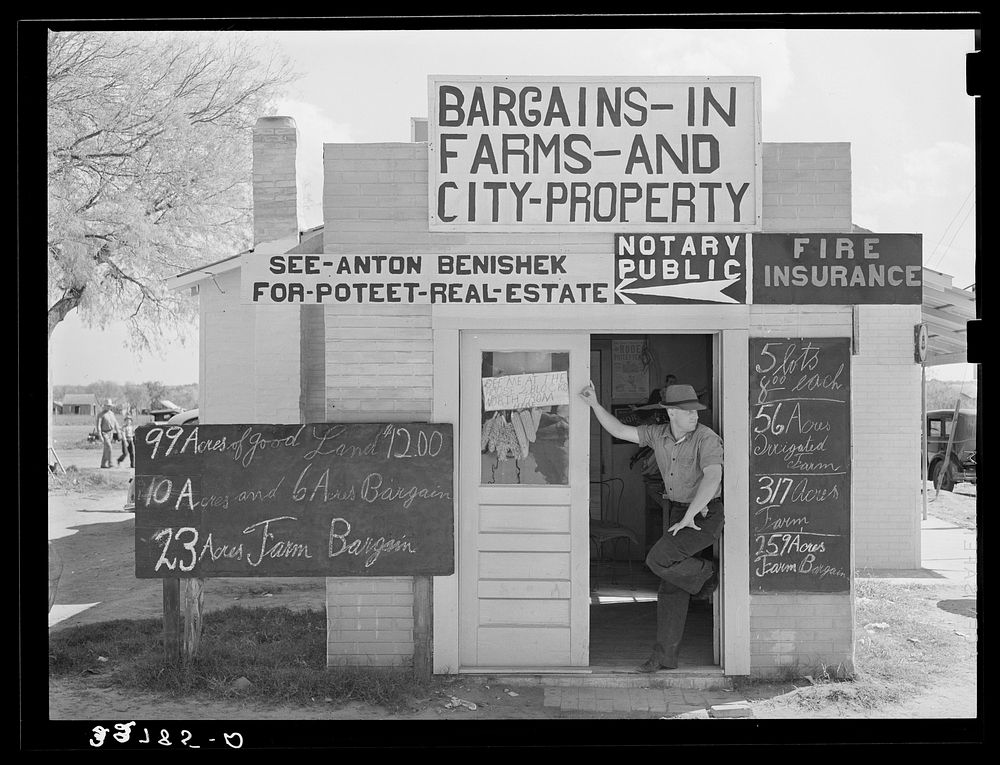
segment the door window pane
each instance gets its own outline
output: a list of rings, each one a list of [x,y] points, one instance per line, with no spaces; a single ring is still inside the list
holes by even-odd
[[[565,352],[530,351],[505,351],[482,353],[481,419],[481,483],[486,484],[529,484],[568,485],[569,392],[568,387],[569,354]]]

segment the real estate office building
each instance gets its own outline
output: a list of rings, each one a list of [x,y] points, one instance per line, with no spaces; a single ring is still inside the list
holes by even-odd
[[[716,550],[722,581],[711,603],[692,605],[679,672],[767,676],[805,667],[852,668],[854,571],[867,567],[918,568],[921,368],[914,355],[915,326],[921,323],[920,236],[871,232],[852,223],[850,143],[767,143],[761,130],[759,78],[519,78],[431,77],[428,119],[413,119],[409,143],[324,144],[323,162],[323,226],[302,232],[298,215],[295,122],[289,117],[261,118],[254,133],[254,249],[176,277],[175,288],[196,288],[200,303],[201,423],[435,422],[454,427],[454,574],[433,578],[433,667],[435,672],[599,673],[629,671],[654,638],[644,554],[660,530],[638,465],[629,465],[638,448],[604,434],[577,393],[592,379],[603,404],[628,422],[652,421],[657,411],[640,409],[669,374],[694,387],[706,407],[701,418],[724,439],[725,531]],[[356,576],[326,579],[328,664],[407,665],[413,657],[413,577]],[[533,438],[522,452],[491,443],[482,428],[521,415],[526,410]],[[555,397],[516,400],[506,382],[555,381]],[[304,255],[298,273],[277,274],[268,268],[273,256]],[[629,533],[600,535],[616,523]]]

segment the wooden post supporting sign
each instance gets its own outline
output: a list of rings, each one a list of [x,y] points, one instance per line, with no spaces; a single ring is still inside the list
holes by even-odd
[[[413,582],[414,593],[413,598],[413,611],[414,623],[413,632],[414,652],[413,656],[414,674],[417,680],[428,683],[432,674],[432,617],[433,581],[430,576],[415,576]]]
[[[185,663],[197,656],[202,632],[202,617],[204,588],[205,580],[200,578],[185,579],[184,588],[184,620],[183,643],[183,656]]]
[[[181,652],[180,578],[163,578],[163,621],[165,657],[168,662],[175,663],[180,662]]]
[[[927,521],[927,506],[928,490],[927,486],[928,450],[927,416],[926,399],[926,365],[921,364],[921,411],[922,455],[921,478],[922,512],[922,520]]]

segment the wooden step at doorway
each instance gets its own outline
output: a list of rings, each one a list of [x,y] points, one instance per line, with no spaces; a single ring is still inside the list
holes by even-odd
[[[537,669],[491,671],[483,667],[472,673],[462,672],[463,679],[476,681],[487,685],[522,686],[582,687],[613,688],[673,688],[695,690],[732,690],[732,682],[718,667],[692,668],[662,671],[648,674],[618,671],[612,668],[593,667],[587,668],[555,668],[540,673]]]

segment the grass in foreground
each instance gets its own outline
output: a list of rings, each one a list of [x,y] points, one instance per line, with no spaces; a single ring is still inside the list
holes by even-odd
[[[122,494],[122,501],[125,502],[125,494],[131,474],[114,471],[107,471],[96,468],[80,469],[75,465],[66,466],[66,473],[48,473],[48,491],[59,491],[84,492],[95,490],[121,489]]]
[[[216,698],[296,703],[357,701],[399,710],[420,687],[408,671],[350,667],[326,669],[326,615],[318,611],[294,612],[286,608],[251,608],[233,607],[205,614],[200,656],[185,666],[173,666],[163,658],[162,623],[159,619],[112,621],[60,630],[49,635],[49,673],[51,678],[95,674],[106,675],[109,685],[134,691],[186,695],[202,692]],[[243,676],[251,683],[243,690],[236,690],[233,683]]]
[[[782,701],[806,709],[815,710],[841,704],[850,709],[870,712],[908,699],[931,687],[936,680],[962,666],[975,666],[976,646],[950,628],[935,623],[938,595],[935,588],[924,585],[905,585],[874,579],[856,579],[855,618],[855,669],[852,675],[839,666],[792,670],[786,679],[799,687],[792,693],[782,697]],[[743,691],[753,695],[754,683],[743,684]]]
[[[880,684],[892,683],[902,693],[927,687],[935,677],[952,672],[957,665],[976,662],[976,646],[949,627],[936,624],[938,593],[936,588],[918,584],[895,584],[875,579],[861,579],[857,581],[856,606],[856,660],[859,678]]]

